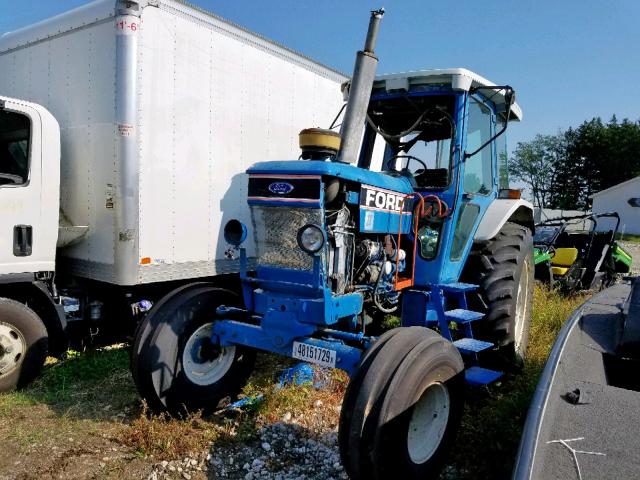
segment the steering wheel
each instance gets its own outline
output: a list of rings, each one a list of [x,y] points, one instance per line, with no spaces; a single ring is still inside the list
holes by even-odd
[[[423,173],[428,169],[426,163],[422,160],[414,156],[410,155],[395,155],[391,160],[402,159],[407,159],[407,165],[402,169],[407,171],[409,165],[412,160],[417,162],[423,167],[422,170],[417,170],[413,173],[414,177]]]
[[[23,178],[21,176],[12,174],[4,173],[0,173],[0,179],[5,179],[10,180],[15,184],[19,184],[23,182]]]

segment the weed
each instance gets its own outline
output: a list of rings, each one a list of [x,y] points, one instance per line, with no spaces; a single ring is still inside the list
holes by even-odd
[[[536,285],[534,292],[534,303],[527,358],[524,369],[520,374],[484,389],[469,390],[461,428],[454,448],[453,459],[456,468],[468,479],[481,479],[490,478],[497,479],[510,477],[530,401],[554,341],[562,325],[572,312],[587,298],[587,294],[578,294],[569,297],[547,287]]]
[[[119,441],[132,448],[137,456],[142,457],[150,455],[161,455],[165,458],[176,459],[201,451],[206,448],[209,443],[218,437],[219,432],[215,425],[202,419],[201,413],[194,413],[183,419],[172,418],[165,414],[153,415],[148,412],[146,405],[143,405],[143,410],[139,417],[132,421],[130,426],[122,431],[119,436]]]

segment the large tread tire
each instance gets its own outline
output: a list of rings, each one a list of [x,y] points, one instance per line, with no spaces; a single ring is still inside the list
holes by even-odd
[[[462,277],[466,282],[478,284],[480,287],[476,295],[469,295],[469,308],[486,314],[485,318],[473,324],[474,334],[477,338],[491,342],[500,348],[491,353],[491,363],[501,368],[519,367],[523,364],[527,349],[531,319],[534,281],[533,244],[531,231],[526,227],[508,221],[493,239],[482,245],[475,245],[470,255]]]
[[[405,357],[393,376],[383,398],[382,404],[378,415],[371,461],[374,467],[374,478],[381,480],[390,478],[417,479],[437,478],[460,425],[464,403],[464,364],[459,352],[450,342],[438,335],[434,335],[423,340]],[[433,402],[434,396],[442,401],[438,404]]]
[[[351,459],[351,453],[349,447],[349,439],[350,429],[353,423],[354,408],[356,403],[362,382],[372,364],[372,360],[380,349],[395,335],[402,329],[395,328],[387,331],[377,338],[370,347],[363,355],[354,374],[351,377],[344,395],[342,405],[339,421],[338,438],[340,458],[344,466],[350,465]]]
[[[374,344],[351,381],[343,403],[339,425],[339,445],[344,468],[351,479],[371,479],[373,472],[373,465],[371,461],[371,453],[377,416],[384,395],[392,377],[404,357],[423,340],[437,334],[423,327],[403,327],[389,332],[383,342],[379,341]]]
[[[255,350],[236,346],[232,361],[219,379],[208,385],[198,384],[191,380],[185,372],[183,361],[183,354],[188,340],[197,330],[214,320],[216,308],[221,305],[234,306],[239,305],[239,298],[235,293],[200,282],[182,287],[168,294],[155,305],[138,328],[131,355],[131,371],[138,391],[151,410],[157,413],[165,412],[178,416],[191,412],[201,410],[207,412],[215,409],[223,398],[235,396],[246,383],[255,363]]]
[[[38,374],[45,362],[48,350],[48,334],[43,322],[35,312],[24,304],[10,299],[0,298],[0,335],[4,336],[6,333],[7,338],[2,340],[2,354],[0,354],[0,363],[5,364],[1,367],[3,372],[0,376],[0,393],[23,387],[30,383]],[[11,353],[4,350],[7,346],[11,349]]]

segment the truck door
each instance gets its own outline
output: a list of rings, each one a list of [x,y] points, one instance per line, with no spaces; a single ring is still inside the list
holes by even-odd
[[[0,275],[20,273],[28,273],[52,269],[42,252],[39,240],[39,227],[41,211],[41,164],[40,117],[35,109],[22,103],[0,99]]]

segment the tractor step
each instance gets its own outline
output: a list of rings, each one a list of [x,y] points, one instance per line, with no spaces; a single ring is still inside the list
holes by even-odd
[[[445,312],[445,320],[452,321],[458,324],[466,324],[483,318],[485,314],[464,309],[453,309]]]
[[[453,342],[454,346],[463,354],[472,354],[477,353],[490,348],[494,346],[493,343],[471,338],[463,338]]]
[[[438,285],[443,291],[447,292],[456,293],[460,293],[474,291],[478,289],[478,285],[466,283],[458,282],[454,282],[456,283],[442,284]]]
[[[489,384],[493,382],[502,376],[502,372],[492,370],[476,366],[473,366],[465,370],[465,379],[467,383],[472,386],[480,386]]]

